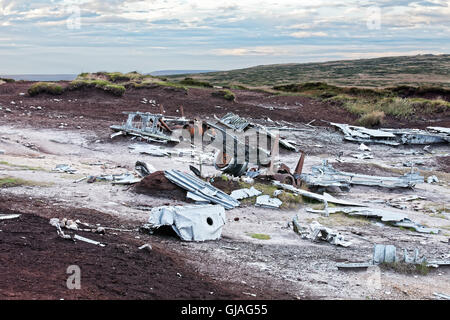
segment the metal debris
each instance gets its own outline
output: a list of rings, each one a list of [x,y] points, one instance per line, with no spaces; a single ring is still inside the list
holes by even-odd
[[[143,138],[149,141],[161,142],[165,143],[169,142],[180,143],[179,139],[170,136],[171,129],[168,126],[165,121],[167,121],[162,114],[156,114],[137,112],[123,112],[129,116],[125,124],[119,125],[113,125],[109,127],[115,131],[123,134],[127,134]],[[117,135],[114,134],[110,137],[112,138]]]
[[[262,193],[260,191],[256,189],[252,186],[251,188],[245,188],[237,190],[232,191],[230,195],[233,198],[237,200],[245,199],[251,197],[258,196]]]
[[[450,300],[450,295],[441,293],[436,293],[436,292],[432,294],[440,299],[446,300]]]
[[[151,230],[155,230],[163,226],[171,226],[177,235],[184,241],[198,241],[215,240],[220,239],[222,228],[226,222],[226,216],[224,208],[219,205],[208,205],[200,206],[165,206],[152,209],[149,220],[149,226]]]
[[[374,158],[372,154],[369,152],[363,152],[365,153],[356,154],[352,154],[351,156],[357,159],[363,160],[368,159],[372,159]]]
[[[430,184],[435,183],[439,183],[439,178],[438,180],[437,176],[433,175],[431,177],[430,175],[427,179],[427,183]]]
[[[352,206],[365,206],[365,205],[344,200],[338,199],[334,197],[327,193],[325,193],[322,195],[315,193],[296,188],[290,185],[284,184],[281,183],[277,181],[273,181],[273,184],[278,187],[306,197],[318,200],[325,203],[326,209],[324,210],[326,210],[328,206],[328,202],[338,204]]]
[[[73,239],[76,240],[82,241],[88,243],[95,245],[102,246],[100,247],[105,247],[105,244],[104,244],[100,242],[89,239],[78,235],[74,235]]]
[[[135,152],[143,154],[147,154],[152,156],[161,157],[170,156],[170,153],[168,152],[164,149],[158,146],[156,146],[149,144],[134,144],[129,146],[129,149],[131,149]]]
[[[150,251],[152,250],[152,246],[151,245],[147,243],[148,244],[141,245],[143,246],[138,247],[139,250],[143,250],[145,249],[146,251]]]
[[[378,143],[395,146],[402,144],[422,144],[445,143],[450,142],[450,129],[437,127],[428,127],[428,131],[416,129],[380,129],[376,130],[372,129],[344,124],[330,123],[332,125],[340,129],[344,134],[344,139],[350,141],[365,143]]]
[[[370,153],[371,149],[363,143],[361,143],[360,147],[359,145],[359,150],[364,151],[369,151]]]
[[[355,185],[376,186],[390,188],[413,188],[416,184],[424,182],[424,178],[416,172],[407,173],[399,177],[392,177],[372,176],[340,171],[336,170],[324,159],[322,166],[313,166],[311,174],[304,174],[300,175],[300,179],[305,182],[308,186],[335,187],[350,187],[350,185]]]
[[[304,239],[309,239],[312,241],[326,241],[334,245],[340,246],[347,247],[351,245],[350,241],[345,240],[344,236],[336,231],[329,228],[325,227],[318,222],[314,221],[307,227],[300,224],[298,220],[297,214],[293,219],[293,225],[294,231],[300,235]]]
[[[266,127],[258,124],[252,123],[246,119],[239,116],[229,111],[226,115],[219,119],[218,117],[214,116],[218,122],[229,128],[233,129],[237,132],[242,132],[252,127],[257,128],[259,132],[261,132],[265,134],[273,139],[275,138],[275,134]],[[292,150],[296,150],[295,146],[294,146],[289,142],[285,139],[279,139],[279,144],[287,149]],[[271,130],[276,130],[279,128],[271,128]]]
[[[164,171],[165,177],[173,183],[197,196],[204,199],[206,201],[222,205],[226,209],[232,209],[239,206],[239,202],[227,194],[195,176],[182,172],[178,170],[168,170]]]
[[[403,250],[403,257],[399,258],[397,254],[397,248],[393,245],[375,244],[373,251],[373,257],[371,261],[363,263],[338,263],[336,266],[340,269],[369,268],[369,267],[385,263],[396,263],[400,262],[410,264],[425,265],[428,267],[433,267],[446,266],[450,265],[450,260],[436,260],[430,261],[424,256],[421,257],[418,249],[414,249],[414,256],[410,257],[406,249]]]
[[[52,170],[53,172],[64,173],[74,174],[77,170],[73,168],[66,164],[59,164]]]
[[[269,208],[273,209],[278,208],[282,205],[282,201],[277,198],[272,198],[268,195],[262,195],[257,197],[255,205],[260,207]]]
[[[145,162],[141,161],[137,161],[135,165],[135,170],[140,177],[145,177],[156,171],[156,169],[151,165]]]
[[[388,222],[398,227],[411,228],[418,232],[423,233],[437,234],[441,231],[436,228],[431,228],[420,225],[409,219],[407,215],[403,213],[399,212],[395,212],[382,209],[371,208],[363,207],[364,208],[356,207],[337,207],[335,208],[329,208],[326,210],[319,210],[307,209],[308,212],[326,214],[326,215],[334,213],[342,212],[353,216],[357,216],[370,217],[381,218],[381,222]]]
[[[0,214],[0,220],[3,220],[14,219],[18,218],[22,215],[18,214]]]
[[[216,118],[220,123],[238,132],[242,132],[243,131],[250,125],[249,121],[233,113],[229,112],[221,118],[219,120],[216,116]]]

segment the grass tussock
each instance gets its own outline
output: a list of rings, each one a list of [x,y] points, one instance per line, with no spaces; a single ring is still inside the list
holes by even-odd
[[[180,84],[190,86],[195,86],[199,87],[212,88],[213,86],[213,85],[206,81],[203,81],[188,77],[181,81],[180,80]]]
[[[358,121],[360,125],[371,128],[372,127],[380,126],[382,124],[385,117],[385,113],[382,111],[373,111],[373,112],[363,115]]]
[[[211,94],[212,96],[222,98],[229,101],[235,101],[236,98],[234,93],[231,91],[227,89],[223,89],[225,90],[213,91]]]
[[[42,93],[45,93],[53,95],[60,95],[64,92],[64,88],[61,86],[55,83],[47,82],[37,82],[32,85],[28,90],[28,94],[31,96],[36,96]]]
[[[124,86],[111,83],[111,82],[104,80],[75,80],[71,82],[67,88],[67,90],[80,90],[84,88],[97,88],[116,96],[122,96],[125,92],[126,90]]]

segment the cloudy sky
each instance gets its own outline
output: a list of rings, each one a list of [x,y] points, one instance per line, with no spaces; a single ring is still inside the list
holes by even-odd
[[[43,73],[75,73],[104,70],[113,71],[128,71],[135,70],[143,72],[165,69],[205,69],[224,70],[273,63],[306,62],[426,53],[450,53],[450,0],[428,0],[420,1],[398,0],[389,1],[355,0],[237,0],[224,1],[204,0],[102,0],[0,0],[0,74]]]

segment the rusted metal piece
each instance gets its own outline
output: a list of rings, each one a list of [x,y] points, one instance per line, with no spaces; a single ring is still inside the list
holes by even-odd
[[[184,114],[184,110],[183,106],[180,106],[180,110],[182,118],[186,117],[185,116]]]

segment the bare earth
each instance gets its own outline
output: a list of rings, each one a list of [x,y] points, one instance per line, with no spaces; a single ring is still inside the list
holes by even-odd
[[[404,160],[425,159],[425,165],[418,167],[425,177],[434,174],[441,180],[436,184],[421,184],[410,190],[387,190],[379,188],[352,187],[350,191],[337,193],[337,197],[360,202],[367,201],[370,206],[396,210],[376,200],[386,200],[407,195],[420,195],[427,199],[408,203],[404,212],[412,219],[427,226],[441,228],[440,235],[422,234],[385,225],[371,220],[355,219],[340,215],[325,217],[306,212],[307,205],[288,210],[270,210],[247,205],[227,212],[227,221],[221,240],[201,243],[184,243],[173,237],[138,233],[137,229],[148,219],[148,211],[141,208],[187,203],[172,197],[137,194],[133,188],[101,182],[91,184],[73,181],[88,175],[124,173],[133,169],[136,160],[144,160],[159,170],[172,169],[188,170],[189,162],[184,159],[169,159],[131,153],[127,147],[132,143],[128,138],[109,139],[109,125],[123,122],[122,111],[160,111],[139,102],[143,97],[163,103],[168,115],[177,115],[176,111],[182,103],[188,116],[204,119],[232,111],[269,125],[265,118],[290,121],[304,128],[301,124],[317,118],[317,125],[325,125],[318,120],[352,122],[352,116],[341,111],[324,113],[319,103],[306,98],[295,97],[307,112],[293,102],[283,101],[294,97],[263,97],[256,93],[247,93],[237,104],[206,99],[207,92],[191,92],[184,101],[180,92],[162,88],[134,91],[123,98],[115,98],[99,92],[80,92],[55,97],[43,95],[35,98],[20,95],[30,84],[0,84],[0,151],[0,179],[7,176],[32,181],[29,185],[0,188],[0,213],[22,213],[20,219],[0,221],[0,299],[109,299],[368,299],[433,299],[433,292],[450,294],[450,270],[445,268],[433,269],[426,275],[401,273],[382,269],[377,276],[381,286],[373,285],[373,274],[369,272],[341,271],[335,266],[339,262],[363,262],[370,261],[374,244],[383,243],[411,250],[417,248],[430,259],[449,259],[450,216],[448,205],[450,198],[449,145],[432,146],[434,154],[412,155],[404,154],[412,150],[422,151],[422,147],[372,145],[374,160],[357,160],[350,155],[358,152],[358,144],[343,142],[340,134],[326,127],[318,127],[312,132],[286,133],[288,138],[294,140],[309,153],[306,159],[304,172],[326,159],[342,170],[378,175],[395,176],[405,172]],[[47,220],[54,217],[76,219],[93,224],[133,230],[129,232],[107,231],[104,236],[86,232],[81,235],[108,244],[103,248],[80,242],[74,243],[61,240]],[[314,243],[302,239],[287,226],[297,212],[303,224],[316,220],[341,232],[354,243],[349,248],[337,247],[327,243]],[[80,265],[82,272],[82,289],[73,291],[66,288],[66,268],[73,264]],[[78,170],[74,175],[51,172],[56,164],[69,164]],[[294,168],[299,154],[282,151],[283,162]],[[250,232],[270,235],[270,240],[259,240],[249,237]],[[152,244],[152,252],[137,250],[144,243]],[[344,163],[337,164],[335,158],[342,151]],[[214,166],[204,167],[205,172],[215,173]],[[449,123],[449,119],[441,119],[441,123]]]

